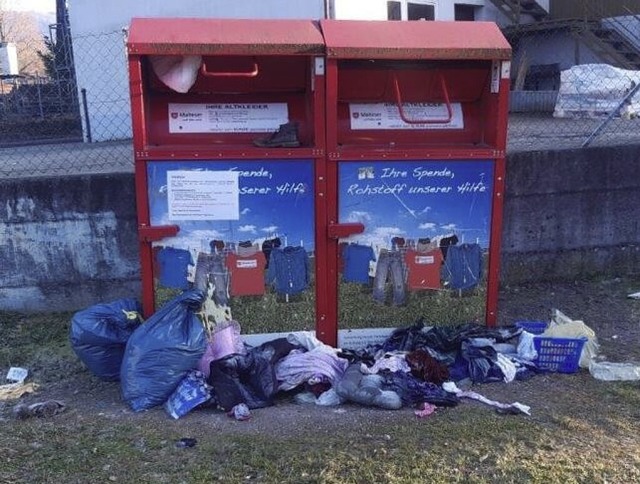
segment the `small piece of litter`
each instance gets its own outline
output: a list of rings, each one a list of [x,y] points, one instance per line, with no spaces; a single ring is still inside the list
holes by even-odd
[[[16,383],[22,384],[28,375],[28,370],[24,368],[18,367],[11,367],[7,374],[6,379]]]
[[[175,443],[176,447],[181,448],[190,448],[194,447],[197,443],[197,439],[193,438],[182,438]]]

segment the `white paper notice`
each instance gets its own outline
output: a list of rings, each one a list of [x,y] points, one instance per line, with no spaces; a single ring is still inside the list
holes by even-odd
[[[499,93],[500,77],[501,62],[496,60],[495,59],[492,63],[491,86],[491,93]]]
[[[239,173],[232,171],[167,171],[168,214],[169,220],[239,220],[240,216],[239,203]]]
[[[422,123],[418,124],[404,122],[400,116],[397,104],[393,103],[349,103],[351,130],[414,130],[437,129],[464,129],[464,124],[461,103],[451,103],[452,114],[451,119],[447,122]],[[449,114],[445,103],[403,103],[403,110],[405,117],[411,120],[427,120],[431,121],[448,120]]]
[[[278,129],[280,125],[288,122],[288,112],[287,103],[226,103],[204,104],[184,104],[170,103],[168,107],[169,133],[246,133],[272,132]]]

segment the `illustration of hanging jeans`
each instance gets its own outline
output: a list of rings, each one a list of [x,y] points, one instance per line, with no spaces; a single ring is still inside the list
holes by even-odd
[[[455,245],[448,248],[448,254],[441,271],[443,281],[447,284],[449,288],[463,290],[471,289],[478,285],[481,279],[483,266],[482,257],[482,250],[478,244],[471,244],[465,243],[458,246]]]
[[[399,252],[382,249],[379,254],[374,281],[373,286],[373,299],[381,303],[385,303],[385,285],[389,276],[393,291],[393,305],[400,305],[404,303],[406,294],[405,292],[404,277],[402,262],[402,254]]]
[[[225,259],[223,255],[217,254],[209,254],[200,252],[198,255],[196,265],[194,280],[194,285],[196,289],[203,290],[207,295],[209,292],[209,284],[213,289],[212,297],[216,305],[220,306],[224,306],[228,305],[228,300],[229,274],[225,264]]]

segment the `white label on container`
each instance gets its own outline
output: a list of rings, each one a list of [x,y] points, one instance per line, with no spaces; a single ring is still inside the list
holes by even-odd
[[[511,73],[511,62],[509,61],[503,61],[502,64],[501,73],[501,77],[504,79],[510,79]]]
[[[239,203],[239,173],[235,171],[197,171],[177,170],[167,172],[168,216],[170,220],[239,220],[240,216]]]
[[[399,108],[396,103],[349,103],[350,125],[352,130],[414,130],[437,129],[464,129],[464,124],[461,103],[451,103],[451,117],[445,103],[402,103],[404,115],[408,120],[423,121],[429,122],[407,123],[401,118]]]
[[[276,131],[280,125],[288,122],[288,110],[287,103],[235,103],[185,104],[168,103],[169,133],[248,133],[271,132]]]
[[[237,260],[236,263],[236,267],[239,268],[249,269],[252,268],[257,268],[257,260],[255,259],[252,259],[248,260]]]
[[[500,79],[501,61],[492,61],[491,84],[491,93],[498,93],[499,91]]]

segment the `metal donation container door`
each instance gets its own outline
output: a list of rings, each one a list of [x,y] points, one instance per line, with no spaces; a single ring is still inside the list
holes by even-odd
[[[342,330],[337,344],[348,347],[362,344],[365,332],[352,330],[360,328],[390,328],[411,324],[422,318],[426,325],[478,322],[494,325],[496,321],[499,253],[504,183],[510,47],[494,23],[474,22],[378,22],[321,20],[326,47],[328,211],[329,301],[337,301],[327,318]]]
[[[205,314],[210,321],[234,320],[240,321],[244,334],[316,328],[316,304],[327,304],[316,299],[316,288],[327,276],[316,277],[318,254],[315,223],[324,168],[324,44],[317,22],[298,20],[162,19],[133,19],[129,32],[128,53],[134,135],[135,171],[143,287],[143,305],[146,316],[175,294],[193,287],[206,291]]]

